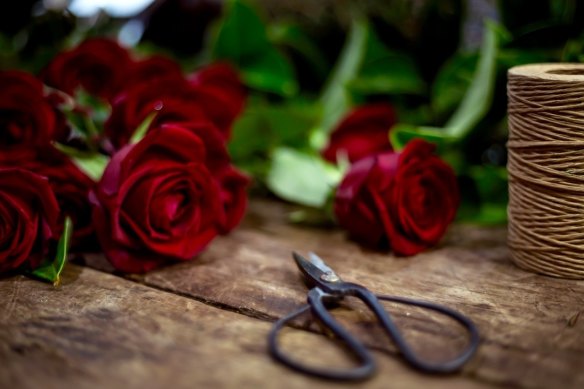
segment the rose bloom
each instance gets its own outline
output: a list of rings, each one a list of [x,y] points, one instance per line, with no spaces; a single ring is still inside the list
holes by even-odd
[[[344,154],[351,163],[375,153],[392,150],[388,135],[390,129],[396,122],[396,115],[392,106],[385,103],[376,103],[362,106],[355,109],[348,114],[338,125],[330,135],[329,143],[322,152],[322,156],[327,160],[335,164],[340,154]]]
[[[436,244],[441,238],[454,218],[459,202],[459,194],[456,180],[453,170],[433,153],[435,145],[422,140],[416,139],[409,142],[401,153],[387,152],[376,154],[359,161],[352,166],[337,190],[334,207],[338,223],[357,241],[376,248],[390,247],[396,255],[413,255]]]
[[[62,227],[66,216],[71,218],[73,225],[73,233],[71,241],[71,252],[97,250],[97,241],[91,215],[91,206],[89,202],[89,192],[96,183],[85,174],[66,156],[54,148],[47,148],[42,151],[39,157],[36,172],[47,177],[50,185],[53,189],[61,210],[59,221],[59,228]]]
[[[193,75],[190,81],[183,77],[169,72],[163,77],[145,79],[140,83],[134,83],[118,95],[112,105],[112,112],[105,125],[105,132],[115,148],[119,149],[127,143],[134,132],[152,112],[157,112],[151,128],[155,128],[167,123],[208,120],[219,129],[225,140],[229,138],[232,124],[242,109],[245,99],[245,92],[235,71],[222,64],[218,69],[210,66]]]
[[[25,266],[31,269],[38,267],[47,253],[49,241],[55,236],[59,211],[58,203],[50,187],[47,179],[31,172],[15,168],[0,168],[0,272],[6,271]]]
[[[219,223],[218,227],[221,234],[226,234],[236,227],[239,223],[244,215],[247,204],[247,198],[246,189],[249,183],[249,179],[235,168],[230,162],[230,158],[227,152],[224,141],[218,129],[213,126],[210,122],[204,121],[199,122],[173,123],[163,125],[160,130],[165,131],[186,130],[199,137],[205,146],[205,163],[216,181],[218,182],[220,191],[220,199],[222,210],[219,219]]]
[[[10,150],[0,153],[0,167],[19,167],[47,178],[58,202],[61,211],[58,223],[58,229],[59,235],[66,216],[70,216],[73,224],[72,250],[84,250],[97,248],[91,217],[91,208],[89,202],[89,191],[95,183],[86,175],[63,153],[51,146],[47,146],[41,149],[18,149]]]
[[[202,101],[203,109],[217,127],[228,130],[224,134],[229,138],[229,131],[235,118],[241,113],[244,107],[247,95],[247,92],[236,69],[228,63],[222,62],[218,62],[203,68],[189,77],[189,83],[209,97]]]
[[[160,55],[155,55],[132,62],[129,67],[127,76],[123,83],[122,89],[126,89],[140,83],[149,82],[155,79],[164,78],[182,78],[182,69],[178,63],[167,57]]]
[[[217,173],[216,177],[219,182],[221,201],[223,206],[224,218],[219,227],[221,233],[224,234],[228,233],[238,225],[244,215],[247,204],[247,198],[246,189],[249,183],[249,179],[232,166],[228,166]]]
[[[37,147],[46,145],[53,139],[62,137],[65,130],[64,125],[55,109],[43,92],[43,84],[31,74],[17,70],[0,72],[0,148],[27,147]]]
[[[105,38],[91,38],[84,41],[75,48],[57,54],[41,73],[42,80],[48,85],[65,92],[70,95],[74,94],[77,88],[81,87],[88,93],[106,100],[110,100],[114,98],[122,86],[127,76],[131,61],[128,51],[113,40]]]
[[[232,204],[246,204],[241,200],[233,200],[228,204],[223,203],[225,198],[241,195],[240,188],[222,187],[222,182],[214,176],[230,170],[229,160],[219,133],[207,124],[189,124],[191,128],[174,125],[151,130],[139,143],[126,146],[113,156],[97,186],[90,196],[94,209],[94,224],[104,253],[116,269],[126,272],[145,272],[172,261],[182,261],[191,259],[202,251],[218,234],[232,227],[234,213],[226,215]]]
[[[135,131],[151,113],[157,113],[149,128],[155,128],[167,123],[175,122],[198,121],[205,120],[206,116],[199,105],[200,99],[184,78],[180,77],[158,78],[133,85],[128,89],[120,93],[112,105],[112,113],[105,123],[105,134],[115,148],[119,149],[127,144]]]

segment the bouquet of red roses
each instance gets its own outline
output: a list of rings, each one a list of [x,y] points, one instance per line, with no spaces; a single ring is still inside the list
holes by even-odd
[[[58,271],[44,272],[37,269],[53,265],[49,255],[62,255],[70,240],[72,250],[82,251],[100,248],[115,268],[125,272],[145,272],[168,262],[193,259],[219,234],[226,234],[240,222],[245,210],[248,179],[232,165],[226,147],[232,124],[244,107],[246,92],[235,70],[225,63],[214,64],[186,76],[178,64],[165,57],[134,58],[130,52],[112,40],[94,38],[56,56],[37,77],[21,71],[0,71],[0,272],[16,269],[36,270],[54,281],[58,278]]]

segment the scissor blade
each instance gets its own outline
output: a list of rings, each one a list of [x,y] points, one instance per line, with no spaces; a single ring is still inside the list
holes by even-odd
[[[330,273],[334,274],[335,273],[318,255],[313,252],[309,252],[308,254],[310,262],[313,264],[322,271],[326,273]]]
[[[293,257],[298,267],[311,283],[320,285],[323,281],[332,279],[340,281],[333,270],[325,264],[323,260],[313,253],[310,253],[308,259],[293,251]]]

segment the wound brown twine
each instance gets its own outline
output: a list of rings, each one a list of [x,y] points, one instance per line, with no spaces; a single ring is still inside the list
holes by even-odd
[[[552,276],[577,279],[584,279],[584,64],[538,64],[514,67],[508,71],[508,110],[509,130],[508,155],[509,191],[510,196],[509,207],[508,241],[512,259],[521,268]]]

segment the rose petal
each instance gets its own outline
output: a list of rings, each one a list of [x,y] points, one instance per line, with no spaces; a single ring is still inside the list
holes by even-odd
[[[73,95],[78,87],[82,87],[91,94],[109,100],[113,99],[119,91],[125,80],[131,63],[128,51],[113,40],[105,38],[88,38],[76,47],[68,51],[64,51],[55,56],[46,68],[41,72],[41,76],[47,85],[51,86]]]
[[[220,229],[222,234],[226,234],[238,225],[244,215],[247,205],[247,198],[246,189],[249,183],[249,179],[231,166],[220,173],[218,179],[219,185],[221,189],[221,202],[223,206],[223,217],[220,223]]]
[[[229,167],[230,158],[226,148],[225,143],[218,129],[211,123],[207,121],[192,121],[181,123],[172,123],[166,124],[160,127],[160,131],[177,130],[186,130],[198,137],[204,146],[205,152],[205,162],[210,171],[214,174],[219,174]]]
[[[4,260],[0,262],[0,271],[4,271],[17,268],[25,262],[30,255],[35,243],[38,220],[34,215],[23,213],[21,209],[15,208],[15,204],[12,198],[3,193],[0,193],[0,216],[3,225],[2,232],[3,239],[0,243],[0,252]]]
[[[31,172],[17,168],[1,168],[0,173],[0,216],[3,220],[5,231],[11,230],[10,240],[4,240],[1,248],[3,252],[0,258],[0,269],[4,270],[16,268],[26,262],[29,267],[34,267],[38,265],[45,254],[49,241],[53,236],[56,229],[56,223],[59,212],[58,204],[46,178],[40,176]]]

